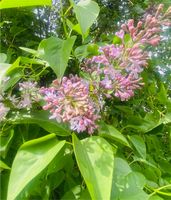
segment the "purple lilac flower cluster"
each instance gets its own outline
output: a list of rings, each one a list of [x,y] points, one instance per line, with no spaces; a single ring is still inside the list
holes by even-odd
[[[90,76],[95,84],[98,84],[102,94],[108,98],[110,98],[113,96],[118,97],[122,101],[128,100],[133,97],[136,90],[141,88],[143,84],[142,82],[141,73],[147,65],[149,57],[148,56],[148,52],[142,48],[146,45],[150,45],[155,46],[159,44],[160,40],[161,26],[164,25],[171,25],[170,18],[171,20],[171,7],[166,11],[164,15],[161,15],[164,6],[160,4],[155,15],[147,15],[143,21],[139,21],[135,27],[133,19],[129,20],[127,24],[123,24],[120,31],[116,33],[116,36],[120,38],[122,44],[115,45],[113,44],[104,46],[99,48],[100,55],[87,59],[82,70],[90,74]],[[125,41],[125,36],[128,36],[128,33],[130,38],[128,41]]]
[[[154,46],[158,45],[160,41],[160,37],[159,35],[161,32],[161,25],[170,26],[171,24],[171,7],[162,15],[163,8],[163,4],[160,4],[154,16],[150,15],[147,15],[143,21],[139,21],[137,24],[137,26],[134,26],[134,21],[133,19],[129,20],[127,24],[123,24],[121,27],[122,29],[116,34],[121,38],[123,38],[125,33],[131,34],[130,35],[131,37],[133,42],[135,43],[142,44],[149,44],[153,46]]]
[[[46,101],[46,105],[42,108],[45,110],[50,110],[51,116],[50,118],[55,119],[59,122],[68,122],[70,125],[71,130],[77,131],[78,133],[81,132],[86,131],[90,134],[92,134],[97,127],[96,122],[99,117],[96,107],[89,95],[89,84],[79,77],[70,75],[70,78],[64,77],[60,83],[58,80],[53,81],[52,87],[47,88],[43,88],[41,89],[41,93],[45,96],[44,99]]]
[[[142,79],[140,76],[141,73],[147,65],[148,57],[148,53],[141,48],[148,44],[155,46],[159,43],[160,39],[159,34],[161,31],[161,25],[170,25],[169,19],[171,18],[171,9],[170,7],[162,17],[161,13],[164,6],[160,5],[154,17],[150,15],[146,16],[145,20],[138,22],[137,26],[134,25],[134,20],[129,20],[128,23],[123,25],[120,31],[116,33],[116,36],[120,38],[121,44],[117,45],[111,44],[99,48],[99,55],[86,60],[82,69],[84,72],[89,73],[90,77],[89,81],[86,81],[76,76],[65,77],[60,81],[57,80],[53,81],[52,86],[48,88],[42,88],[41,93],[44,97],[46,103],[43,109],[46,110],[50,110],[51,116],[50,118],[55,119],[59,122],[66,122],[70,124],[70,128],[75,131],[80,132],[86,131],[91,135],[97,127],[96,123],[100,116],[99,112],[103,107],[106,97],[110,98],[114,96],[124,101],[128,100],[133,96],[136,89],[140,89],[143,85]],[[126,34],[130,36],[130,40],[126,42],[125,39]],[[89,89],[93,87],[93,90]]]
[[[4,88],[6,83],[8,82],[9,78],[5,78],[1,81],[0,96],[0,122],[5,120],[7,118],[5,118],[8,113],[10,110],[10,108],[19,109],[29,109],[31,108],[33,103],[35,102],[39,102],[42,98],[39,91],[40,90],[37,86],[37,83],[35,82],[27,81],[20,83],[19,82],[19,86],[20,96],[16,97],[15,95],[8,94],[2,90]],[[5,105],[7,104],[8,106]]]

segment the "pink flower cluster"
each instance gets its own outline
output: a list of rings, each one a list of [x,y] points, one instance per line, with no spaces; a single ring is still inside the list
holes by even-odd
[[[90,74],[91,77],[94,83],[99,84],[100,93],[105,96],[109,98],[113,96],[120,98],[122,102],[129,99],[134,95],[134,91],[139,88],[143,85],[142,80],[138,75],[143,71],[143,67],[147,65],[147,55],[139,48],[135,45],[134,47],[125,49],[123,46],[119,47],[119,48],[112,44],[113,45],[108,45],[100,48],[101,56],[95,56],[92,58],[87,60],[84,67],[82,69]]]
[[[59,122],[68,122],[70,125],[71,130],[77,131],[78,133],[81,132],[86,131],[90,134],[94,132],[94,131],[97,127],[96,122],[99,118],[97,110],[95,105],[90,97],[89,92],[89,84],[79,77],[70,75],[70,78],[64,77],[60,83],[58,80],[53,81],[52,87],[47,88],[43,88],[42,87],[41,92],[44,96],[44,101],[45,99],[46,105],[42,108],[45,110],[50,110],[51,116],[50,118],[55,119]]]
[[[171,11],[171,6],[164,15],[160,15],[163,9],[163,5],[159,5],[155,16],[147,15],[144,21],[139,21],[135,27],[133,19],[129,20],[127,24],[123,24],[120,31],[116,33],[116,36],[120,38],[121,44],[114,45],[114,44],[104,46],[99,48],[100,55],[87,59],[82,68],[82,70],[90,74],[92,80],[96,85],[98,84],[102,94],[109,98],[113,96],[120,98],[122,102],[129,99],[134,95],[136,89],[140,89],[143,84],[140,75],[141,73],[147,65],[148,57],[148,52],[144,50],[144,45],[150,45],[155,46],[159,44],[160,40],[161,26],[164,25],[170,25]],[[126,36],[131,38],[126,41],[125,38]]]

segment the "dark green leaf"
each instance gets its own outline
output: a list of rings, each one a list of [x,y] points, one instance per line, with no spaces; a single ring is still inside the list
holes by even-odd
[[[4,158],[5,158],[9,148],[11,142],[14,134],[14,130],[12,128],[9,132],[9,133],[4,134],[0,135],[0,142],[1,140],[0,145],[0,155]]]
[[[139,154],[142,158],[146,159],[146,147],[144,141],[140,136],[136,135],[131,135],[133,136],[129,136],[130,140],[133,144]]]
[[[100,125],[100,129],[99,134],[104,137],[109,138],[118,142],[129,147],[130,147],[130,146],[127,140],[124,135],[115,128],[113,126],[105,124],[106,123],[101,123]]]

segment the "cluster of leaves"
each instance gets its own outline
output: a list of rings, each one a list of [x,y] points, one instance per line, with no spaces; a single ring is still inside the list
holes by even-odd
[[[1,190],[1,199],[11,200],[16,199],[66,199],[119,200],[117,199],[126,200],[164,200],[170,199],[171,193],[171,114],[170,85],[163,82],[162,77],[154,70],[155,62],[150,62],[148,68],[142,74],[145,85],[141,91],[138,91],[134,98],[126,102],[121,102],[116,99],[112,101],[108,99],[103,116],[103,121],[100,121],[98,134],[93,135],[91,137],[83,134],[77,135],[70,131],[68,127],[55,121],[49,119],[49,115],[46,111],[42,111],[40,105],[35,105],[32,109],[14,110],[6,116],[8,120],[1,122],[0,145],[1,158],[0,162]],[[0,79],[5,75],[10,78],[3,87],[3,92],[10,95],[18,92],[18,83],[27,80],[32,80],[37,81],[41,85],[48,85],[55,77],[62,78],[64,74],[79,72],[79,64],[82,59],[97,54],[98,44],[88,43],[91,39],[89,34],[90,28],[96,20],[100,10],[98,4],[90,0],[77,2],[71,1],[68,9],[61,11],[63,18],[64,39],[53,37],[41,40],[36,51],[32,49],[23,42],[16,43],[17,48],[25,45],[25,47],[20,47],[26,54],[17,58],[13,64],[9,64],[5,54],[1,54]],[[11,1],[3,0],[0,4],[3,7],[12,7]],[[75,19],[66,17],[70,12],[75,15]],[[9,45],[8,41],[2,39],[4,45],[4,49]],[[36,5],[40,1],[29,1],[30,5]],[[107,42],[114,41],[113,38],[106,36]],[[44,5],[50,2],[48,1],[42,1]],[[3,25],[1,30],[5,31]],[[10,43],[13,39],[9,38]],[[72,65],[76,66],[73,70]],[[80,46],[80,37],[82,41]]]

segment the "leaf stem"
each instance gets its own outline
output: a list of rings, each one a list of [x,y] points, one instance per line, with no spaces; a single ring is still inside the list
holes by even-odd
[[[169,184],[164,186],[157,188],[159,189],[153,189],[151,190],[155,191],[148,196],[152,196],[156,194],[156,193],[167,196],[171,196],[171,193],[168,193],[160,191],[160,190],[165,189],[169,187],[171,187],[171,184]]]

